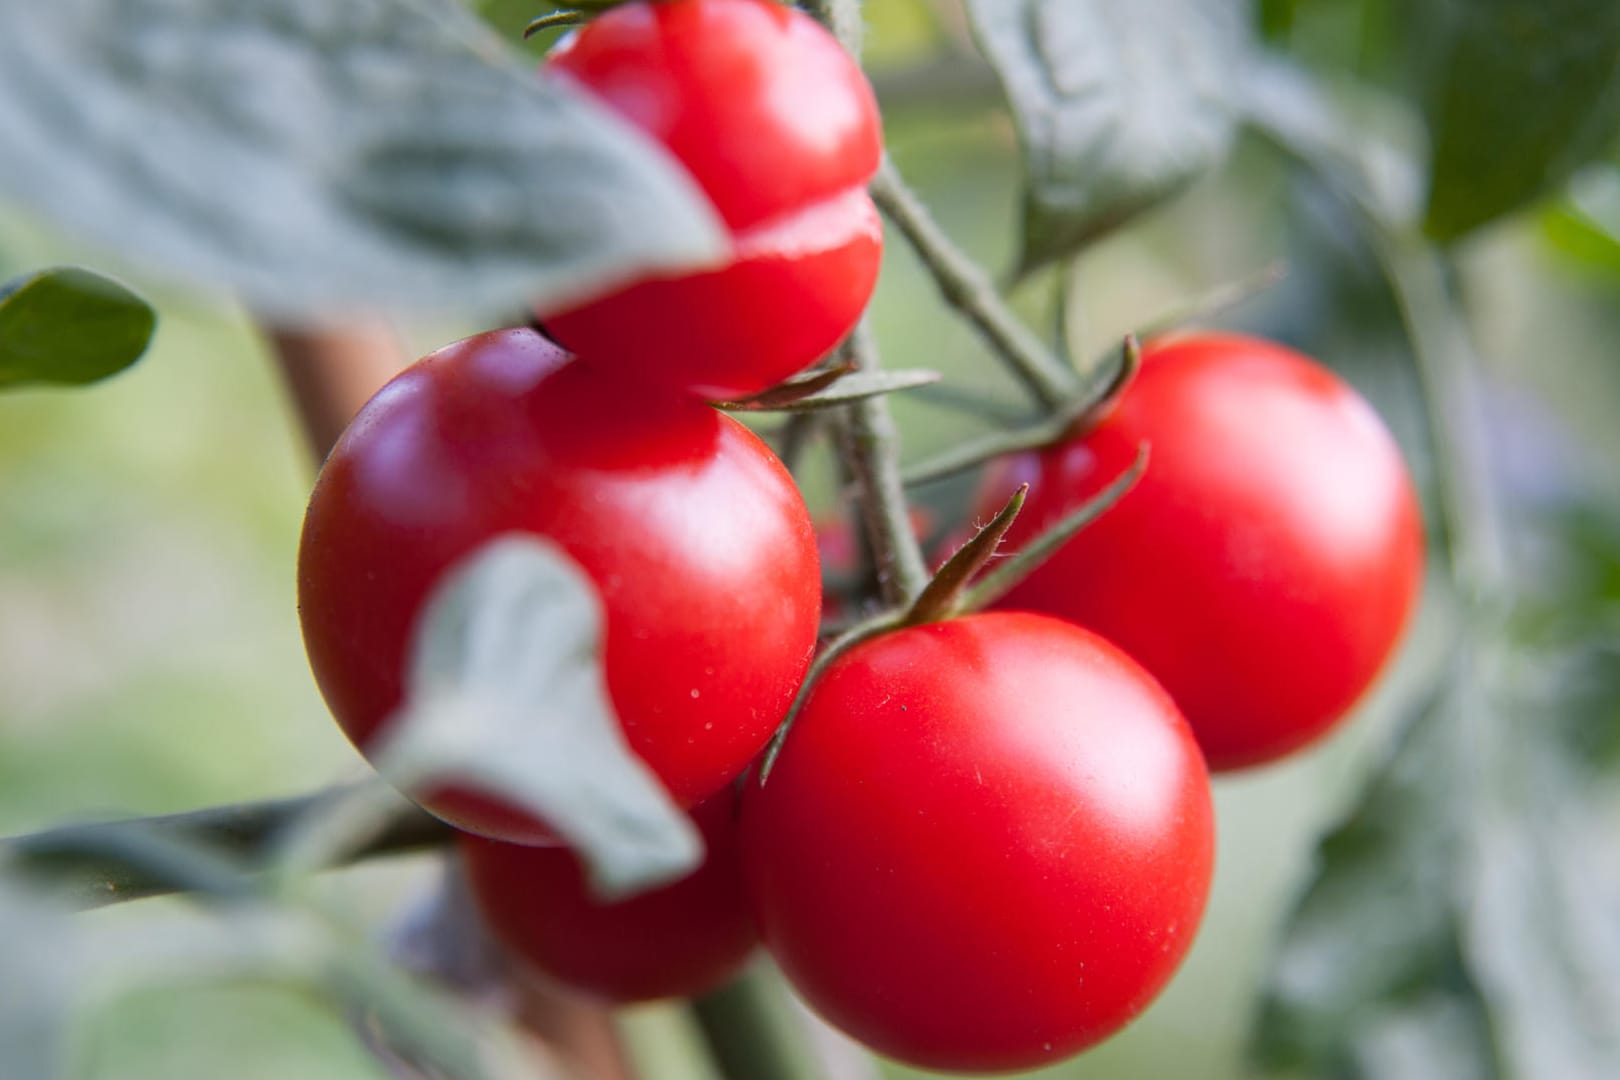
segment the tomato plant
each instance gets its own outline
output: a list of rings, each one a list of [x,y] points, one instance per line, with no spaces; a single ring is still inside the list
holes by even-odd
[[[881,1053],[922,1066],[960,1070],[1006,1070],[1055,1061],[1110,1035],[1146,1007],[1176,968],[1197,930],[1213,870],[1212,814],[1207,774],[1191,732],[1164,691],[1131,660],[1098,636],[1055,619],[1024,613],[989,613],[892,632],[855,646],[824,671],[799,715],[766,782],[745,789],[742,830],[744,865],[763,939],[791,981],[818,1013]]]
[[[817,360],[847,335],[869,300],[881,260],[881,226],[864,184],[878,166],[882,142],[875,100],[860,68],[825,29],[800,11],[768,0],[674,0],[666,3],[632,3],[611,9],[559,46],[547,65],[551,74],[575,81],[668,147],[712,201],[733,238],[729,261],[710,272],[641,280],[618,292],[560,312],[541,312],[548,329],[582,358],[638,380],[721,399],[763,390]]]
[[[1620,909],[1614,822],[1620,531],[1603,500],[1607,399],[1612,303],[1602,287],[1561,295],[1556,253],[1504,218],[1524,206],[1593,273],[1618,266],[1619,8],[1601,3],[1446,5],[1445,18],[1354,20],[1344,4],[1132,4],[1124,0],[804,0],[587,0],[538,15],[533,33],[563,32],[545,65],[515,46],[517,2],[9,4],[0,26],[0,338],[0,711],[8,837],[0,842],[0,1001],[0,1075],[226,1076],[248,1059],[265,1075],[391,1070],[447,1077],[565,1070],[597,1080],[655,1061],[727,1080],[796,1075],[811,1058],[801,1013],[774,1016],[779,970],[743,961],[761,943],[822,1016],[885,1055],[953,1071],[1039,1067],[1138,1025],[1092,1072],[1197,1075],[1620,1077],[1620,940],[1592,917]],[[1425,554],[1443,596],[1365,735],[1223,794],[1224,903],[1204,911],[1214,856],[1208,770],[1274,761],[1319,738],[1363,699],[1410,623]],[[1402,418],[1422,442],[1438,542],[1426,550],[1408,471],[1369,405],[1312,360],[1260,339],[1205,333],[1152,340],[1140,373],[1132,328],[1221,319],[1231,316],[1405,396]],[[243,805],[183,807],[353,769],[310,703],[302,656],[286,649],[292,520],[308,505],[298,582],[310,664],[343,730],[433,816],[366,781]],[[307,881],[319,869],[446,845],[463,850],[474,904],[418,896],[375,934],[372,880]],[[307,504],[278,400],[216,354],[250,328],[278,363],[317,459],[356,415]],[[154,329],[140,291],[191,281],[232,305],[228,324]],[[633,1020],[634,1055],[615,1045],[609,1004],[700,994],[673,1041]],[[401,375],[397,341],[518,313],[539,325],[467,339]],[[62,909],[187,890],[205,918],[67,919]],[[307,1038],[274,1004],[254,1039],[241,990],[290,996],[324,1033],[287,1065],[264,1051]],[[120,804],[163,816],[37,830],[44,820]],[[907,251],[888,261],[882,311],[862,316],[885,255],[877,211]],[[983,503],[957,515],[947,484],[990,465]],[[1070,355],[1125,340],[1117,384]],[[61,264],[98,244],[133,287]],[[443,860],[420,859],[388,883],[438,891]],[[57,395],[121,370],[152,339],[154,361],[66,404]],[[511,965],[468,950],[480,908]],[[964,541],[930,574],[922,534]],[[794,480],[826,516],[815,538]],[[1137,307],[1179,285],[1169,313]]]
[[[700,869],[673,883],[614,903],[595,899],[577,856],[565,848],[520,846],[463,834],[459,847],[475,904],[495,938],[530,969],[566,987],[616,1004],[699,994],[719,984],[742,965],[758,939],[743,891],[737,842],[735,793],[728,788],[692,809],[691,814],[702,835],[707,855]]]
[[[1032,485],[1025,511],[1008,537],[1012,547],[1109,482],[1148,444],[1150,465],[1137,487],[1004,599],[1003,606],[1059,615],[1105,635],[1149,669],[1169,690],[1191,723],[1212,769],[1231,769],[1276,759],[1323,736],[1360,698],[1395,647],[1418,596],[1423,560],[1421,515],[1401,452],[1371,407],[1335,374],[1303,356],[1272,342],[1234,335],[1197,334],[1149,344],[1139,373],[1101,423],[1045,450],[1017,455],[993,468],[985,487],[987,507],[1017,482]]]
[[[339,724],[364,751],[400,703],[403,665],[418,610],[446,567],[498,534],[517,531],[549,536],[577,561],[599,588],[606,621],[606,685],[631,748],[650,765],[677,801],[688,806],[714,793],[746,767],[779,722],[805,671],[819,619],[819,572],[811,521],[792,480],[772,453],[740,424],[692,399],[634,393],[567,357],[533,330],[484,333],[436,352],[395,378],[363,409],[322,468],[307,514],[299,558],[300,613],[312,668]],[[428,797],[427,807],[468,831],[519,841],[545,839],[545,832],[520,814],[466,791]]]

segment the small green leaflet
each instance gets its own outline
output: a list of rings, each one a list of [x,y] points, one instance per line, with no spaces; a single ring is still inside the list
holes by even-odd
[[[155,328],[156,315],[146,302],[118,282],[84,269],[68,267],[44,270],[0,287],[0,389],[32,385],[83,385],[111,376],[132,365],[146,350]]]
[[[629,749],[607,694],[602,670],[603,616],[595,586],[585,572],[555,544],[537,535],[511,534],[496,538],[449,571],[425,607],[414,640],[405,705],[391,723],[392,734],[376,758],[380,773],[406,792],[453,781],[490,792],[542,819],[580,854],[600,895],[625,896],[683,876],[702,860],[701,840],[689,818],[673,804],[655,776]]]

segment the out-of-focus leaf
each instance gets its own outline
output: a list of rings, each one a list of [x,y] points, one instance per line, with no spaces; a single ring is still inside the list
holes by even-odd
[[[1259,0],[1257,7],[1258,24],[1262,33],[1268,39],[1284,38],[1293,25],[1298,13],[1298,0]]]
[[[1548,207],[1541,220],[1544,234],[1553,246],[1577,263],[1606,275],[1620,275],[1620,167],[1610,162],[1602,162],[1588,167],[1576,175],[1568,186],[1565,196]]]
[[[1421,197],[1422,174],[1401,143],[1356,121],[1348,109],[1305,69],[1277,57],[1256,57],[1244,75],[1241,92],[1244,122],[1301,161],[1374,218],[1387,225],[1398,226],[1415,220]]]
[[[1385,767],[1376,774],[1351,816],[1320,842],[1318,873],[1293,915],[1273,971],[1256,1038],[1257,1056],[1270,1067],[1309,1067],[1320,1073],[1349,1068],[1360,1054],[1371,1054],[1392,1021],[1420,1000],[1432,1017],[1453,1016],[1472,1007],[1475,996],[1460,958],[1457,890],[1463,872],[1468,825],[1464,817],[1475,779],[1468,725],[1488,723],[1484,716],[1467,717],[1462,703],[1447,693],[1423,704],[1410,718]]]
[[[689,818],[675,806],[653,773],[630,751],[607,693],[602,668],[602,612],[595,586],[585,572],[556,545],[537,536],[513,534],[490,542],[446,575],[427,605],[414,641],[406,702],[378,759],[380,772],[407,792],[454,782],[494,795],[540,818],[580,853],[600,894],[616,897],[684,876],[702,860],[702,843]]]
[[[247,981],[277,983],[299,988],[342,1007],[361,1021],[362,1033],[394,1061],[409,1061],[423,1075],[459,1080],[554,1080],[565,1075],[553,1060],[496,1017],[421,983],[386,959],[375,946],[316,906],[287,894],[275,902],[247,897],[203,912],[175,912],[133,922],[73,917],[51,903],[49,897],[0,882],[0,1015],[0,1064],[7,1079],[64,1080],[71,1075],[72,1029],[99,1010],[148,987]]]
[[[144,300],[117,282],[85,269],[67,267],[46,270],[0,287],[0,389],[30,384],[83,385],[114,375],[134,363],[145,351],[156,325],[156,314]]]
[[[1434,147],[1424,229],[1435,238],[1451,240],[1533,201],[1567,179],[1581,164],[1609,148],[1620,129],[1620,6],[1605,0],[1429,0],[1418,63],[1427,77],[1426,108]]]
[[[70,1074],[70,1029],[82,1016],[152,982],[254,979],[313,981],[322,969],[329,942],[326,930],[303,913],[251,904],[218,908],[207,918],[147,920],[135,932],[128,923],[75,918],[53,904],[48,897],[0,880],[0,997],[0,1048],[5,1076],[38,1080],[65,1080]]]
[[[1293,917],[1277,961],[1254,1047],[1262,1062],[1324,1074],[1396,1080],[1442,1076],[1598,1080],[1620,1074],[1620,813],[1620,603],[1562,590],[1523,598],[1515,624],[1498,634],[1469,631],[1435,700],[1413,717],[1389,761],[1374,777],[1352,815],[1321,843],[1318,870]],[[1566,545],[1566,556],[1620,568],[1620,531],[1608,530],[1609,543],[1583,555]],[[1563,582],[1586,593],[1587,573],[1574,573]]]
[[[464,6],[442,0],[256,0],[0,0],[0,147],[0,194],[132,261],[201,286],[234,291],[261,311],[291,317],[369,308],[490,311],[533,303],[552,308],[649,271],[698,265],[723,255],[725,239],[711,206],[667,152],[596,102],[558,80],[537,78]]]
[[[1226,0],[970,0],[969,7],[981,47],[1000,77],[1020,132],[1026,168],[1024,243],[1018,270],[1025,272],[1066,255],[1170,195],[1225,156],[1233,137],[1237,87],[1250,51],[1248,6]]]
[[[475,1008],[406,974],[366,942],[346,942],[332,952],[323,976],[324,988],[347,1007],[368,1047],[398,1076],[424,1080],[562,1080],[569,1075],[539,1042],[522,1038],[515,1026],[491,1012]]]

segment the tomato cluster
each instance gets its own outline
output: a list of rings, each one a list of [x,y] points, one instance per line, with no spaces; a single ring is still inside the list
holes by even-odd
[[[930,1068],[992,1071],[1036,1066],[1082,1050],[1130,1022],[1167,983],[1193,942],[1214,870],[1209,771],[1275,759],[1318,737],[1349,710],[1389,655],[1414,602],[1422,559],[1419,515],[1400,454],[1369,408],[1335,377],[1302,356],[1256,339],[1206,335],[1150,343],[1138,379],[1056,444],[992,466],[980,519],[1022,481],[1031,494],[1008,540],[1014,548],[1109,484],[1148,443],[1152,464],[1139,484],[990,611],[937,621],[900,619],[833,656],[803,688],[824,612],[816,533],[792,477],[761,440],[705,400],[758,392],[817,360],[851,330],[875,283],[881,236],[864,186],[881,154],[877,112],[862,72],[815,21],[771,0],[671,0],[616,6],[558,47],[545,76],[569,80],[651,134],[686,168],[733,233],[731,260],[699,274],[648,279],[544,319],[547,329],[485,332],[431,354],[396,378],[363,409],[325,463],[309,507],[299,558],[300,609],[311,665],[338,722],[363,752],[375,749],[404,698],[411,638],[430,595],[454,565],[503,533],[545,536],[577,563],[599,593],[605,622],[603,681],[626,741],[703,834],[707,858],[690,877],[622,901],[596,899],[577,858],[539,821],[485,792],[461,786],[412,794],[458,829],[470,888],[494,936],[538,974],[611,1003],[701,993],[727,978],[761,941],[805,1000],[832,1023],[882,1053]],[[768,777],[749,769],[799,697],[794,720]]]

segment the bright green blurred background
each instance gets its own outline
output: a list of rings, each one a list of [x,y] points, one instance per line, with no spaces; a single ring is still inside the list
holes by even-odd
[[[0,394],[0,832],[17,833],[68,820],[163,812],[300,792],[363,773],[363,765],[329,721],[303,660],[293,600],[295,540],[313,469],[262,343],[239,313],[200,308],[182,295],[157,294],[162,322],[150,355],[130,373],[87,391]],[[1307,344],[1365,388],[1406,439],[1414,437],[1409,391],[1395,369],[1389,311],[1360,256],[1278,162],[1251,145],[1222,173],[1087,255],[1068,294],[1071,345],[1084,357],[1191,297],[1287,256],[1294,266],[1289,281],[1231,313],[1232,320]],[[1313,752],[1255,773],[1218,780],[1219,866],[1210,913],[1186,966],[1158,1003],[1121,1037],[1049,1075],[1092,1078],[1248,1076],[1240,1054],[1272,938],[1298,887],[1317,834],[1338,815],[1385,741],[1392,705],[1427,669],[1427,628],[1445,597],[1431,589],[1430,607],[1396,669],[1344,731]],[[1464,262],[1483,358],[1515,397],[1537,398],[1560,430],[1600,462],[1619,451],[1620,366],[1613,362],[1619,280],[1553,249],[1535,218],[1493,230],[1473,244]],[[96,1023],[82,1035],[83,1075],[99,1079],[335,1080],[381,1076],[340,1021],[319,1004],[269,986],[145,993]],[[886,127],[892,155],[958,239],[997,270],[1011,264],[1018,177],[1012,128],[993,108],[892,108]],[[1018,392],[959,321],[946,314],[910,254],[892,237],[873,316],[887,365],[939,368],[952,382],[1017,406]],[[380,928],[432,880],[428,859],[331,875],[334,893],[372,913]],[[636,1011],[630,1022],[651,1077],[705,1075],[679,1016],[659,1008]],[[985,425],[914,396],[895,400],[910,460],[959,441]],[[0,279],[35,265],[94,257],[21,221],[0,219]],[[875,68],[904,63],[927,28],[910,5],[876,1],[870,55]],[[1016,294],[1025,312],[1042,329],[1052,326],[1054,284],[1043,277]],[[479,327],[402,327],[419,353]],[[176,918],[181,905],[157,901],[87,918]],[[806,489],[820,506],[831,496],[825,463],[811,462]],[[488,5],[505,28],[522,24],[526,4]],[[927,492],[942,507],[961,491]],[[1613,491],[1620,472],[1599,473]]]

